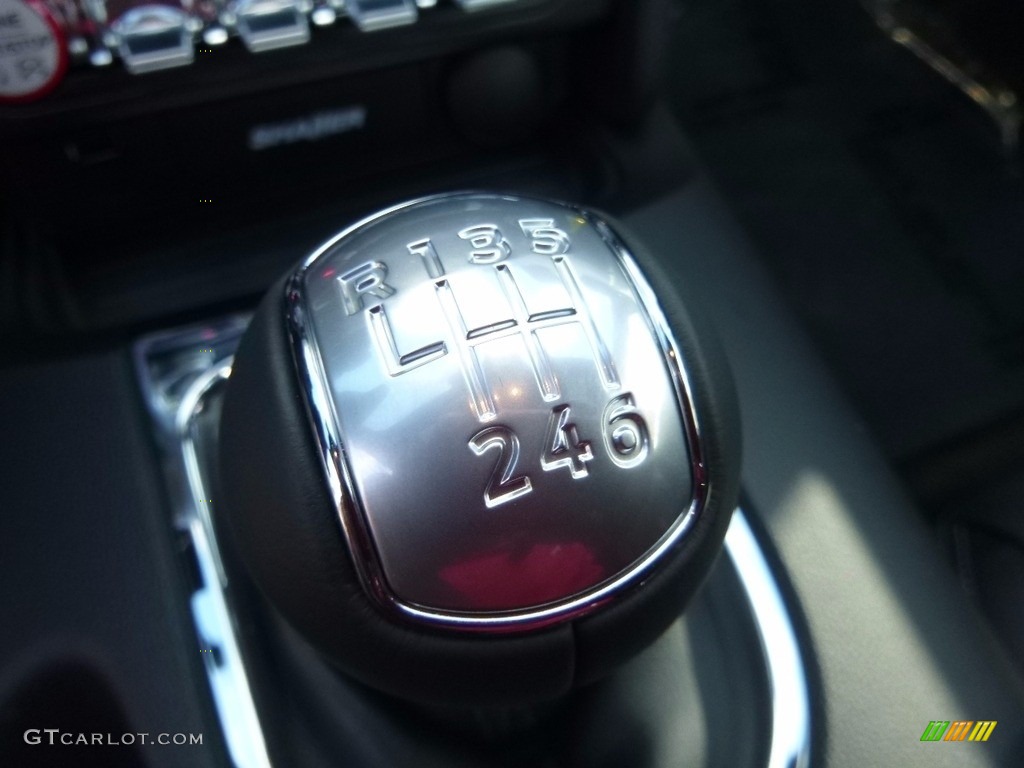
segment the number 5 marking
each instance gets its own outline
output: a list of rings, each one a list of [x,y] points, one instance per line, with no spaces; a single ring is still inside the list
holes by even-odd
[[[484,494],[485,506],[492,508],[507,503],[532,491],[532,484],[528,476],[522,475],[513,477],[520,452],[519,441],[516,435],[509,429],[503,426],[491,426],[477,433],[469,442],[469,448],[479,457],[492,448],[497,448],[499,454]]]
[[[519,224],[523,232],[531,238],[531,250],[535,253],[542,255],[554,256],[567,253],[571,244],[570,236],[563,230],[555,227],[554,219],[520,219]]]

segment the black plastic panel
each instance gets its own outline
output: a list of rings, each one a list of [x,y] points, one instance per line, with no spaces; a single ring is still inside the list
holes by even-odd
[[[91,765],[200,768],[222,765],[224,751],[201,668],[203,664],[187,607],[188,591],[167,512],[162,503],[162,483],[154,465],[128,355],[117,353],[0,371],[0,585],[0,764],[14,767]],[[57,728],[75,735],[100,733],[121,741],[122,734],[201,734],[201,746],[144,745],[110,747],[50,745],[25,743],[24,730]]]

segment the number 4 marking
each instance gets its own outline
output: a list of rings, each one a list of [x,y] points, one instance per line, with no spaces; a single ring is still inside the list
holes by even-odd
[[[569,468],[573,479],[582,479],[588,475],[587,462],[593,460],[594,456],[589,441],[580,441],[576,426],[569,421],[571,411],[569,405],[560,405],[553,409],[549,421],[545,442],[546,449],[541,458],[541,466],[546,471],[551,471],[564,466]]]

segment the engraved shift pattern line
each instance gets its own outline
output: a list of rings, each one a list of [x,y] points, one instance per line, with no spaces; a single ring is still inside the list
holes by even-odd
[[[515,317],[468,330],[447,280],[438,281],[439,297],[445,294],[442,305],[456,341],[456,346],[466,348],[460,359],[464,366],[463,372],[475,402],[481,403],[483,394],[491,410],[485,411],[478,407],[476,413],[482,422],[496,417],[493,399],[487,390],[474,390],[474,382],[482,382],[482,387],[487,385],[475,348],[483,344],[514,336],[522,337],[527,346],[533,374],[543,398],[548,401],[561,397],[558,380],[536,333],[540,329],[580,322],[575,307],[560,308],[530,315],[516,281],[507,264],[495,265],[500,283]],[[447,294],[439,292],[443,283]]]
[[[570,263],[564,256],[556,256],[551,259],[571,301],[571,305],[531,314],[509,264],[502,263],[494,266],[499,285],[507,300],[512,317],[469,329],[449,281],[444,278],[435,281],[434,286],[477,417],[483,423],[497,417],[495,401],[476,349],[480,345],[512,336],[520,336],[526,346],[532,372],[542,398],[549,403],[562,397],[559,381],[538,334],[541,329],[579,323],[594,353],[596,367],[605,388],[613,390],[620,386],[617,370],[588,309]],[[383,305],[375,305],[368,314],[371,329],[390,376],[397,376],[444,356],[450,351],[448,345],[440,341],[402,355],[399,351]],[[410,253],[421,256],[431,272],[443,269],[429,240],[423,240],[409,245]]]
[[[555,256],[552,260],[579,316],[579,320],[594,352],[602,380],[606,389],[613,390],[620,387],[620,382],[614,362],[600,335],[580,290],[575,274],[568,260],[563,256]]]
[[[496,417],[497,410],[476,351],[478,345],[517,335],[521,336],[527,345],[533,374],[544,399],[548,401],[561,397],[558,381],[536,334],[537,329],[578,322],[575,308],[570,307],[529,315],[525,302],[516,282],[507,265],[496,265],[499,282],[509,302],[514,317],[472,329],[468,329],[448,280],[440,280],[435,285],[440,304],[458,349],[458,356],[479,421],[487,421]]]
[[[459,308],[449,282],[445,280],[440,280],[435,283],[435,289],[444,315],[456,343],[457,355],[479,420],[486,421],[496,418],[496,408],[485,376],[474,348],[469,342],[471,331],[466,327],[464,318]]]
[[[606,390],[620,387],[616,368],[589,312],[570,264],[563,256],[553,257],[554,265],[572,301],[572,306],[543,311],[531,315],[510,267],[506,264],[494,265],[499,283],[508,301],[513,317],[472,329],[468,329],[448,280],[438,280],[435,286],[442,309],[458,349],[458,356],[479,421],[488,421],[496,417],[497,410],[476,351],[478,345],[517,335],[523,339],[529,355],[533,375],[544,401],[554,401],[561,397],[559,382],[538,335],[538,330],[574,323],[580,324],[595,354],[595,363]]]
[[[535,321],[529,314],[525,301],[518,286],[507,265],[501,264],[496,266],[499,282],[505,294],[513,313],[513,326],[524,326],[522,335],[530,358],[533,373],[545,401],[557,400],[561,394],[558,380],[552,368],[550,361],[541,344],[535,327],[531,327]],[[575,310],[567,309],[545,314],[564,323],[564,318],[575,315]],[[545,319],[536,322],[549,322]]]
[[[443,341],[426,346],[404,355],[400,355],[383,305],[376,305],[368,310],[368,316],[371,329],[379,349],[383,354],[389,375],[394,377],[439,358],[447,354],[447,348]]]

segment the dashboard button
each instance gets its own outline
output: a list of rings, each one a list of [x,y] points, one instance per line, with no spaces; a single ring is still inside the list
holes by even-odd
[[[310,30],[305,8],[303,4],[294,0],[240,0],[234,7],[237,31],[248,49],[253,52],[259,52],[308,43],[310,39]]]
[[[117,49],[126,67],[131,73],[136,74],[191,64],[194,58],[192,17],[181,9],[163,5],[145,5],[132,8],[115,20],[109,27],[117,42]]]
[[[416,23],[418,16],[418,9],[414,0],[348,0],[346,7],[349,15],[360,30],[365,32]]]

